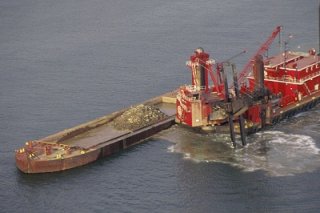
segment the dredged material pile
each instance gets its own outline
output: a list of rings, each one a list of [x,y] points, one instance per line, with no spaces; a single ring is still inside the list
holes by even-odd
[[[154,123],[167,117],[167,115],[162,112],[157,108],[153,106],[140,104],[134,107],[132,107],[119,116],[113,120],[112,125],[115,128],[119,130],[134,130]]]

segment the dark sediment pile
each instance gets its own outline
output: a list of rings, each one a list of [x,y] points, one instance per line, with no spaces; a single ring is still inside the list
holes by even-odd
[[[166,115],[157,108],[153,106],[145,105],[141,104],[134,107],[132,107],[119,116],[113,120],[112,125],[115,128],[119,130],[134,130],[154,123],[167,117],[167,115]]]

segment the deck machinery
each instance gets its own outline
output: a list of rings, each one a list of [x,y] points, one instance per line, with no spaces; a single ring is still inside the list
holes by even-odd
[[[281,27],[277,26],[272,33],[255,54],[251,58],[245,66],[243,70],[238,75],[235,70],[235,66],[229,60],[221,63],[217,63],[201,48],[197,48],[186,64],[191,69],[192,84],[181,86],[178,92],[176,100],[176,122],[190,127],[217,132],[230,132],[232,142],[236,147],[235,137],[235,133],[240,133],[241,137],[242,145],[246,144],[246,134],[256,131],[279,120],[292,115],[297,112],[311,107],[315,105],[319,99],[320,93],[319,89],[320,79],[320,58],[316,53],[315,49],[312,49],[307,52],[297,52],[285,51],[275,56],[263,58],[263,54],[266,52],[273,41],[280,33]],[[231,67],[233,78],[233,85],[228,87],[226,68]],[[213,84],[209,85],[210,77]]]

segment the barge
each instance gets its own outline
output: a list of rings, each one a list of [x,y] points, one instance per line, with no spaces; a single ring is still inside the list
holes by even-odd
[[[17,150],[15,154],[16,164],[19,170],[25,173],[41,173],[61,171],[85,165],[103,157],[109,156],[120,151],[142,142],[145,139],[169,127],[174,124],[176,91],[172,91],[146,101],[136,105],[101,117],[83,124],[62,131],[38,140],[29,141],[21,148]]]

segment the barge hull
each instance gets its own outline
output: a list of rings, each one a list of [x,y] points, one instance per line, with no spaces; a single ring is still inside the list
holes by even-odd
[[[40,161],[36,160],[30,160],[27,155],[22,155],[16,159],[17,166],[22,172],[27,173],[39,173],[54,172],[61,171],[85,165],[95,161],[100,158],[107,157],[118,152],[140,143],[144,140],[163,130],[168,128],[174,124],[174,117],[170,117],[156,124],[143,128],[139,130],[126,135],[100,144],[92,148],[83,154],[68,158],[63,159],[47,160]]]
[[[140,128],[132,130],[116,130],[110,123],[116,118],[120,116],[130,108],[115,112],[69,129],[64,130],[36,141],[27,142],[24,147],[16,151],[15,155],[17,168],[24,173],[38,173],[57,172],[85,165],[95,161],[101,158],[109,156],[143,142],[148,138],[161,131],[170,127],[174,124],[175,112],[175,100],[176,92],[172,91],[139,104],[153,106],[162,111],[167,117],[156,121]],[[47,146],[54,152],[46,153]],[[70,152],[71,149],[76,151]]]

